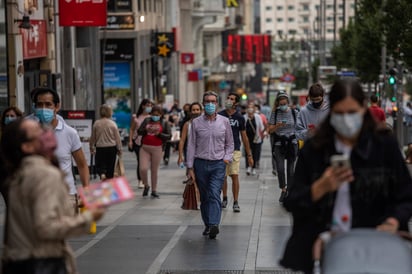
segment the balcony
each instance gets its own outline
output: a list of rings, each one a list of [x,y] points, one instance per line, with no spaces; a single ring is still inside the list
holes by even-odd
[[[225,14],[225,10],[223,6],[223,1],[219,0],[192,0],[192,16],[195,17],[214,16],[219,15],[223,15]]]

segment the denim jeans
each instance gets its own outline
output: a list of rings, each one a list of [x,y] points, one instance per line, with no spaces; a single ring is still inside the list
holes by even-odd
[[[196,178],[196,182],[199,189],[201,205],[200,206],[202,218],[203,221],[206,226],[217,225],[220,223],[221,215],[221,202],[220,195],[224,180],[226,168],[226,164],[221,160],[210,161],[196,158],[194,162],[194,170]]]
[[[298,149],[297,144],[294,144],[293,147],[294,151],[287,156],[287,157],[283,154],[281,152],[281,146],[279,145],[275,145],[274,147],[273,154],[276,161],[277,172],[279,184],[279,188],[282,189],[286,187],[292,178],[292,177],[294,173],[295,163]],[[286,176],[285,173],[285,158],[286,160]]]

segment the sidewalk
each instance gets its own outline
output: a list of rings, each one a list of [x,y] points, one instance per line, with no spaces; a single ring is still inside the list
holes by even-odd
[[[132,201],[111,207],[104,218],[98,224],[97,233],[70,241],[76,253],[80,273],[86,274],[139,273],[272,273],[291,273],[284,270],[277,263],[283,251],[285,241],[290,232],[290,217],[281,207],[278,202],[280,191],[277,186],[277,181],[272,174],[269,145],[266,140],[264,147],[258,176],[246,176],[243,161],[240,179],[241,184],[239,204],[241,208],[241,213],[234,213],[232,209],[233,200],[231,192],[231,183],[229,178],[229,199],[228,208],[223,210],[220,232],[215,241],[201,235],[204,227],[201,220],[200,211],[181,210],[184,175],[185,171],[177,166],[177,153],[172,153],[168,166],[160,166],[158,191],[160,199],[145,198],[141,196],[142,190],[137,188],[135,167],[136,163],[134,154],[125,150],[123,155],[126,171],[137,197]]]
[[[137,188],[135,155],[124,149],[123,156],[127,176],[136,195],[134,200],[110,207],[102,220],[98,222],[96,234],[70,240],[76,256],[80,274],[132,274],[141,273],[156,274],[164,273],[175,274],[192,273],[292,273],[281,268],[278,264],[286,240],[290,232],[290,217],[278,203],[280,192],[275,178],[272,174],[269,143],[266,139],[263,149],[258,176],[246,176],[243,158],[241,164],[239,205],[241,209],[241,213],[234,213],[232,209],[233,199],[231,192],[231,182],[229,178],[228,193],[229,201],[227,209],[223,210],[220,232],[215,241],[202,236],[203,226],[199,210],[184,210],[180,208],[182,201],[182,195],[185,185],[181,183],[185,178],[185,171],[177,166],[177,153],[171,153],[169,165],[160,167],[158,190],[161,199],[142,197],[142,190]],[[4,206],[2,206],[0,212],[4,212]]]

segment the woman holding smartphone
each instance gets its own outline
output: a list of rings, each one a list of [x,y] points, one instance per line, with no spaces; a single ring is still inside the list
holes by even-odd
[[[312,255],[312,247],[319,234],[326,231],[337,233],[347,232],[353,228],[370,228],[395,233],[399,230],[408,230],[408,221],[412,215],[412,179],[402,157],[397,141],[386,129],[377,124],[368,110],[365,95],[360,84],[354,80],[344,79],[335,82],[329,94],[330,112],[321,124],[313,137],[307,140],[299,155],[293,180],[289,187],[289,194],[282,205],[293,214],[293,232],[287,243],[284,255],[280,262],[283,266],[308,273],[312,273],[313,266]]]

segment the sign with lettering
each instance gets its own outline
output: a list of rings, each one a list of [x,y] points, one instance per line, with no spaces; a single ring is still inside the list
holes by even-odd
[[[107,7],[106,0],[59,0],[59,6],[60,26],[77,26],[81,27],[88,26],[106,26],[107,22]]]
[[[31,28],[27,29],[20,28],[20,33],[22,34],[23,52],[23,59],[31,59],[36,58],[43,57],[47,56],[47,37],[46,24],[45,20],[30,20]]]

